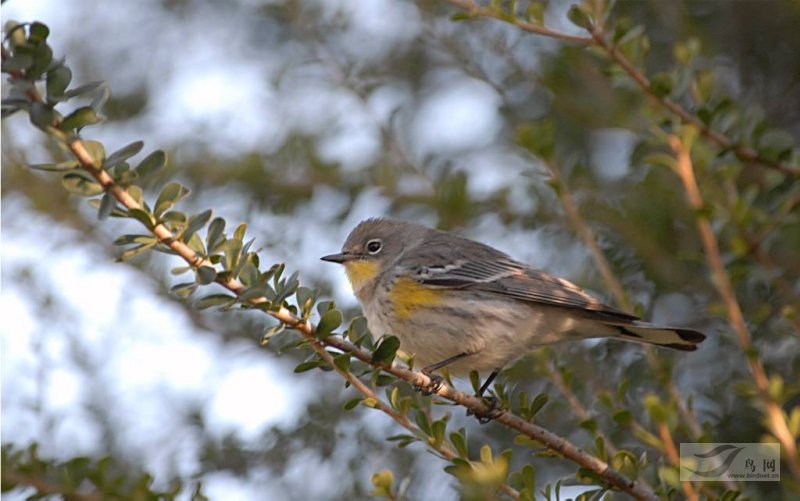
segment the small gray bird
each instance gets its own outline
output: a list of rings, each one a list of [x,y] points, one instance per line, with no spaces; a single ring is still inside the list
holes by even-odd
[[[375,336],[390,334],[399,337],[401,350],[412,356],[426,374],[446,366],[455,376],[473,370],[493,372],[480,391],[487,388],[500,369],[534,349],[552,343],[604,337],[668,347],[692,352],[706,336],[690,329],[657,325],[641,321],[635,316],[603,304],[572,283],[528,266],[489,246],[446,232],[407,222],[377,218],[363,221],[349,234],[340,253],[321,257],[326,261],[342,264],[367,319],[370,330]]]

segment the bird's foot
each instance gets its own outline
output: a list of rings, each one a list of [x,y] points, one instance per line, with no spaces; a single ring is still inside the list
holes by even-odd
[[[485,424],[500,416],[504,411],[500,406],[499,399],[493,396],[489,396],[485,397],[479,396],[489,408],[486,412],[475,411],[472,409],[467,409],[467,416],[473,416],[478,420],[480,424]]]
[[[426,373],[424,370],[423,372],[430,380],[429,384],[424,384],[414,383],[414,389],[422,393],[423,395],[428,396],[432,395],[438,392],[442,387],[444,383],[444,378],[438,375]]]

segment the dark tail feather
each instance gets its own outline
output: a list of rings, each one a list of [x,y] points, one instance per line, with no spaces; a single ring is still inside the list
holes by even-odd
[[[662,326],[638,321],[627,324],[608,324],[619,329],[620,338],[630,341],[667,347],[674,349],[685,351],[695,351],[698,344],[706,338],[704,334],[690,329]]]

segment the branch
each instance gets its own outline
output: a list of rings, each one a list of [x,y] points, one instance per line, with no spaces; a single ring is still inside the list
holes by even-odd
[[[690,207],[696,211],[696,224],[705,253],[706,260],[712,274],[713,282],[725,305],[729,323],[737,335],[739,344],[747,359],[748,366],[758,391],[759,397],[765,407],[768,428],[781,444],[787,462],[794,477],[800,481],[800,461],[796,442],[788,426],[781,406],[768,394],[769,380],[761,360],[754,353],[751,337],[740,306],[738,302],[729,276],[723,264],[718,242],[708,218],[702,214],[703,200],[696,179],[690,153],[681,140],[676,135],[671,135],[668,140],[677,160],[676,171],[683,184]]]
[[[723,149],[732,151],[739,159],[754,164],[777,170],[789,176],[800,177],[800,168],[788,164],[766,159],[752,148],[737,143],[723,134],[710,128],[697,117],[678,104],[665,97],[659,97],[651,91],[649,79],[631,63],[617,47],[605,39],[606,30],[600,24],[589,28],[590,37],[576,36],[550,29],[542,25],[521,20],[517,18],[514,12],[504,13],[498,9],[484,7],[471,0],[442,0],[465,11],[472,17],[494,19],[510,24],[522,30],[560,40],[599,47],[629,75],[651,101],[666,109],[685,123],[693,125],[706,137]]]
[[[573,35],[553,30],[542,25],[521,20],[512,15],[506,14],[497,9],[484,7],[470,0],[444,0],[445,2],[467,11],[469,16],[475,17],[495,19],[512,25],[524,31],[530,32],[565,41],[586,45],[592,44],[592,38]]]
[[[332,368],[337,372],[355,388],[366,397],[375,401],[374,407],[386,414],[402,426],[413,433],[415,433],[420,430],[410,422],[406,416],[396,411],[380,399],[373,389],[366,385],[351,372],[347,370],[342,369],[334,363],[334,359],[321,342],[315,338],[308,341],[313,350]],[[446,459],[451,460],[460,456],[454,452],[452,448],[445,442],[439,444],[428,441],[427,445],[437,451]],[[498,488],[514,499],[519,499],[520,494],[517,490],[505,483]]]
[[[666,453],[667,457],[672,464],[680,468],[680,460],[678,452],[668,426],[666,422],[662,422],[658,424],[659,435],[661,440],[665,445]],[[681,484],[687,499],[691,501],[698,501],[698,495],[690,481],[682,481]]]
[[[777,170],[785,174],[796,177],[800,177],[800,168],[786,164],[765,159],[752,148],[736,143],[725,135],[710,128],[697,117],[678,104],[666,97],[660,97],[652,92],[649,79],[632,64],[616,46],[608,42],[604,36],[604,32],[598,29],[593,29],[591,34],[597,45],[601,48],[623,69],[651,100],[657,103],[681,119],[683,123],[693,125],[705,136],[724,150],[730,150],[741,160]]]

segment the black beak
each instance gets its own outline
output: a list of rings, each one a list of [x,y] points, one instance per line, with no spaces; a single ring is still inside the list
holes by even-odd
[[[337,254],[333,254],[321,257],[321,260],[341,264],[348,261],[355,259],[356,257],[355,255],[348,253],[339,253]]]

